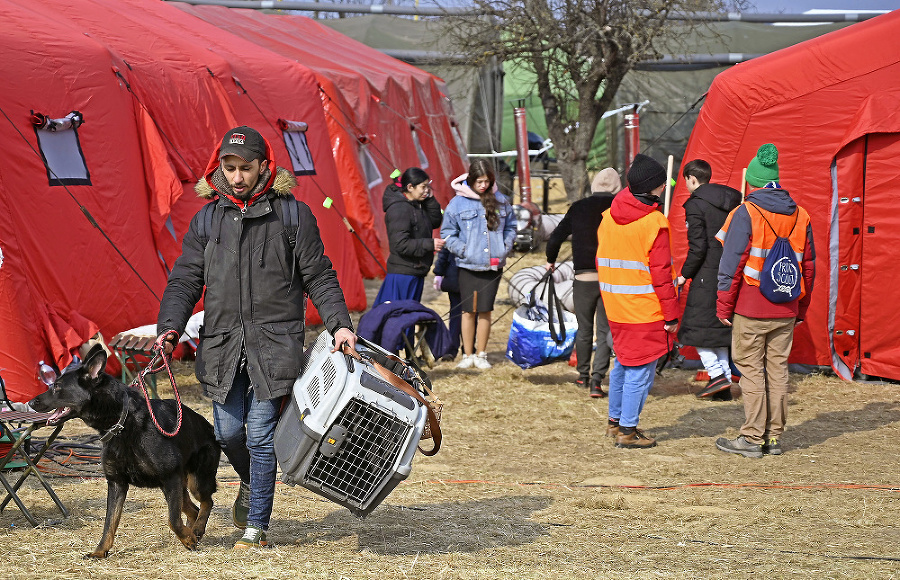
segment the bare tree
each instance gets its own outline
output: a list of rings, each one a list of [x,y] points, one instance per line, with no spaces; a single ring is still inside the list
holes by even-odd
[[[549,136],[553,142],[568,199],[574,202],[588,186],[586,164],[591,144],[602,114],[608,110],[624,77],[637,63],[661,57],[660,45],[678,46],[678,39],[694,33],[704,23],[672,16],[700,12],[718,12],[740,0],[474,0],[475,8],[471,14],[446,17],[458,24],[447,28],[453,30],[458,50],[476,62],[491,57],[516,62],[535,73],[537,92],[544,108]]]

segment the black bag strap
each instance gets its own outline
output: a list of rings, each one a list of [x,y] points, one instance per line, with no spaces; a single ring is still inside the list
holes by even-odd
[[[555,283],[551,272],[548,281],[548,303],[549,325],[551,336],[558,346],[562,344],[566,341],[566,331],[562,305],[561,301],[557,295],[555,289]],[[555,330],[553,320],[554,306],[556,313],[559,329],[559,333]]]
[[[543,275],[535,285],[531,293],[528,306],[532,307],[536,305],[538,288],[543,282],[547,287],[547,300],[548,320],[551,337],[558,346],[565,342],[567,333],[564,320],[562,303],[556,293],[555,288],[555,282],[553,276],[554,271],[550,269]],[[558,333],[554,325],[554,315],[555,313],[559,331]]]
[[[203,206],[198,213],[198,236],[202,242],[203,247],[205,248],[209,240],[209,232],[211,231],[212,227],[213,216],[217,202],[216,201],[212,201]]]
[[[292,251],[296,244],[297,232],[299,225],[299,203],[292,195],[281,197],[282,213],[281,218],[283,226],[290,247]]]

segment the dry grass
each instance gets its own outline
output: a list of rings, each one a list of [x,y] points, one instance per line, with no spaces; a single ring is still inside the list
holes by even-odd
[[[525,371],[502,359],[510,316],[499,319],[491,337],[491,371],[456,371],[451,362],[438,365],[430,373],[444,402],[444,449],[435,457],[418,456],[411,475],[364,521],[304,489],[278,485],[270,537],[276,547],[236,554],[230,548],[239,533],[230,524],[229,508],[235,494],[235,476],[227,464],[220,469],[220,489],[208,532],[198,552],[186,552],[165,525],[165,504],[158,490],[132,489],[111,556],[103,561],[84,561],[81,556],[94,548],[102,532],[106,490],[104,480],[54,476],[51,481],[73,515],[63,522],[42,491],[30,485],[21,493],[38,517],[50,523],[33,530],[13,505],[0,514],[0,531],[6,578],[301,578],[334,580],[388,578],[509,579],[684,578],[900,578],[896,452],[900,419],[900,402],[892,386],[848,383],[823,375],[794,375],[785,455],[753,460],[718,452],[712,443],[720,435],[734,436],[743,416],[741,402],[713,403],[694,398],[693,371],[666,370],[656,383],[641,418],[641,427],[660,441],[652,450],[617,450],[605,436],[606,400],[592,400],[572,383],[576,372],[564,362]],[[210,416],[187,364],[180,366],[179,387],[186,404]],[[446,298],[429,291],[424,299],[440,312],[446,311]],[[71,436],[88,431],[76,420],[62,432]],[[541,255],[532,253],[515,267],[539,263]],[[500,302],[498,316],[509,306]]]

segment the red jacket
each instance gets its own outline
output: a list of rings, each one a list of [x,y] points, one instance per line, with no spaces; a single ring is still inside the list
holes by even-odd
[[[614,343],[614,348],[618,361],[625,366],[643,366],[665,355],[673,346],[675,336],[664,330],[665,322],[677,322],[679,315],[679,309],[676,291],[673,281],[673,270],[670,246],[670,233],[667,226],[660,229],[650,246],[646,248],[652,284],[660,305],[664,319],[645,323],[625,323],[609,321]],[[659,208],[655,205],[648,205],[635,198],[627,188],[614,197],[610,211],[611,220],[604,219],[600,225],[600,230],[606,228],[619,229],[621,225],[629,224],[647,216]]]

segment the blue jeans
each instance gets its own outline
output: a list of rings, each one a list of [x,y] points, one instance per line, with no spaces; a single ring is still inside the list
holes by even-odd
[[[637,427],[639,416],[655,378],[656,360],[641,366],[624,366],[616,359],[609,377],[609,419],[618,419],[620,427]]]
[[[267,400],[258,400],[255,396],[247,371],[238,371],[224,403],[213,402],[214,425],[216,438],[226,456],[242,481],[250,484],[250,507],[247,521],[249,526],[264,530],[268,530],[273,504],[277,466],[274,448],[274,434],[280,413],[283,397]]]

